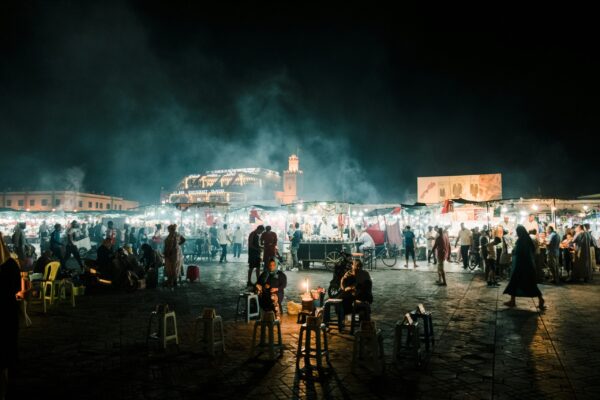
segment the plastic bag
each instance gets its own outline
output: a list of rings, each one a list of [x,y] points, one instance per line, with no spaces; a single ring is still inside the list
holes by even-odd
[[[292,301],[288,301],[287,304],[287,309],[288,315],[298,315],[302,308],[302,304],[301,303],[297,303]]]

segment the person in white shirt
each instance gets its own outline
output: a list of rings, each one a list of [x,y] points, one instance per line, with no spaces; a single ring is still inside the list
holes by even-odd
[[[430,263],[432,258],[433,258],[433,264],[437,264],[436,256],[434,252],[432,251],[437,235],[436,231],[434,230],[432,226],[428,226],[428,232],[426,233],[427,249],[427,256],[428,264]],[[437,231],[437,226],[436,229]]]
[[[241,230],[240,226],[238,226],[233,235],[233,257],[236,258],[240,258],[242,246],[243,238],[243,234]]]
[[[221,252],[221,256],[219,262],[222,263],[223,261],[227,262],[226,255],[227,257],[227,247],[230,242],[231,244],[231,238],[230,233],[229,233],[227,224],[224,224],[222,229],[218,231],[218,235],[217,236],[219,244],[222,250]]]
[[[535,219],[535,216],[531,213],[528,218],[528,221],[525,221],[523,225],[529,234],[532,230],[534,230],[539,233],[539,225]]]
[[[456,247],[460,242],[460,251],[462,258],[463,265],[463,269],[467,269],[469,260],[469,250],[472,244],[472,237],[473,235],[471,231],[464,226],[464,223],[461,223],[461,230],[459,231],[455,245]]]
[[[366,230],[363,230],[359,236],[357,242],[358,240],[358,248],[359,252],[363,252],[366,249],[372,249],[376,246],[375,245],[373,238],[370,236]]]

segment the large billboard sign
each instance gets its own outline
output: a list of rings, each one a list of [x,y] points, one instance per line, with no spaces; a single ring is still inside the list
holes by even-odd
[[[481,175],[444,176],[436,177],[418,177],[417,182],[418,198],[418,202],[425,203],[438,203],[448,199],[455,199],[462,198],[467,200],[478,201],[498,200],[502,198],[502,179],[501,174],[485,174]]]

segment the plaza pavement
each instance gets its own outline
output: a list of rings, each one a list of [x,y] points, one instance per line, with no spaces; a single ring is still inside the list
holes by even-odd
[[[223,264],[202,262],[199,282],[190,283],[173,291],[165,289],[139,290],[134,293],[110,293],[78,297],[75,309],[66,303],[54,304],[45,316],[39,303],[30,304],[29,313],[34,325],[20,329],[20,365],[14,376],[9,398],[30,399],[49,396],[53,399],[317,399],[595,399],[600,398],[600,276],[592,284],[541,285],[548,308],[540,313],[532,299],[519,298],[515,309],[506,309],[502,304],[508,297],[501,294],[506,282],[499,288],[487,288],[481,274],[466,272],[456,265],[449,266],[448,287],[434,286],[436,274],[422,262],[418,271],[397,266],[393,271],[382,265],[371,273],[374,284],[374,300],[372,318],[383,332],[386,361],[385,375],[379,376],[361,368],[357,374],[351,373],[352,336],[331,331],[330,337],[331,367],[323,379],[306,379],[295,370],[295,357],[299,328],[294,317],[286,315],[283,320],[284,356],[274,362],[248,359],[253,325],[234,321],[236,299],[246,280],[246,265],[242,261]],[[433,314],[436,345],[422,366],[417,368],[410,357],[395,363],[392,359],[393,327],[403,314],[415,308],[420,302]],[[214,359],[196,352],[193,345],[193,321],[205,307],[214,307],[225,321],[226,353]],[[167,303],[176,311],[181,345],[160,353],[146,346],[146,330],[151,309],[158,303]],[[288,271],[287,298],[299,302],[304,279],[309,278],[311,287],[327,286],[332,274],[324,270]]]

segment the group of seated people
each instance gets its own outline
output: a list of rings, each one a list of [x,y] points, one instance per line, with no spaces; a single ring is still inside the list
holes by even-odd
[[[105,239],[98,248],[96,260],[86,260],[87,267],[82,275],[89,282],[90,274],[110,282],[115,287],[133,288],[139,279],[147,279],[147,287],[155,287],[158,279],[158,270],[163,264],[163,259],[159,251],[154,249],[148,244],[142,244],[138,257],[135,255],[129,246],[115,248],[110,239]],[[33,277],[41,278],[45,272],[45,268],[51,261],[61,261],[54,256],[51,250],[46,250],[33,264]],[[57,278],[72,278],[71,272],[66,268],[60,268]]]
[[[97,250],[97,257],[94,265],[97,272],[100,276],[112,282],[115,287],[129,287],[137,284],[138,279],[147,279],[147,287],[156,287],[158,280],[158,270],[163,264],[163,258],[159,250],[153,249],[149,244],[145,243],[140,247],[140,251],[138,257],[133,253],[130,247],[122,247],[115,249],[110,239],[105,239]]]
[[[352,313],[355,302],[369,305],[373,302],[372,287],[372,281],[369,273],[363,269],[363,264],[361,260],[355,259],[352,264],[352,268],[345,273],[341,279],[340,286],[342,290],[339,293],[338,297],[342,299],[342,305],[338,311],[340,320],[343,320],[345,315]],[[282,302],[284,297],[284,290],[287,285],[287,278],[284,272],[278,269],[275,259],[270,259],[267,265],[267,269],[260,275],[255,286],[255,290],[259,297],[259,305],[263,311],[270,311],[274,312],[276,319],[281,319]],[[369,315],[365,316],[368,320]]]

